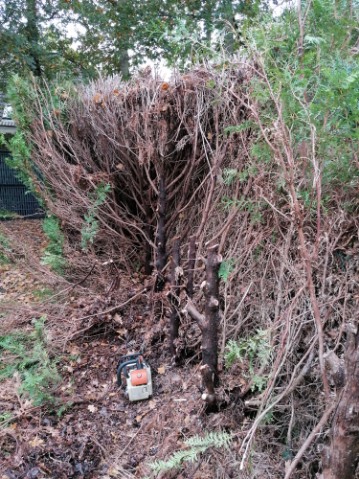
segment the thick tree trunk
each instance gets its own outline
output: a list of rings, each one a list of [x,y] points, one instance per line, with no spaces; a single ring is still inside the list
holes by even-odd
[[[120,71],[124,80],[128,80],[130,77],[130,69],[129,71],[130,65],[130,60],[128,50],[124,50],[120,55]]]
[[[206,390],[202,397],[206,402],[210,409],[216,406],[216,399],[214,389],[218,384],[218,335],[219,313],[219,278],[218,273],[222,258],[218,251],[218,244],[208,248],[206,267],[206,280],[204,288],[205,296],[205,315],[202,315],[196,308],[191,300],[189,299],[184,309],[192,318],[196,320],[201,330],[202,336],[202,365],[201,370],[203,386]]]
[[[224,28],[225,26],[224,46],[226,50],[229,54],[233,54],[235,46],[234,47],[235,36],[234,38],[233,28],[234,28],[233,24],[235,21],[235,16],[233,8],[233,2],[228,0],[222,1],[222,7],[224,11],[223,14],[223,20],[225,21]]]
[[[359,460],[359,333],[357,329],[355,332],[348,332],[348,338],[345,356],[345,383],[344,387],[339,395],[340,399],[337,408],[333,421],[331,440],[330,446],[325,449],[323,455],[323,479],[353,479]]]
[[[29,65],[32,72],[36,77],[41,77],[42,73],[41,64],[38,52],[39,48],[40,34],[38,26],[39,22],[38,13],[38,9],[37,0],[26,0],[26,30],[25,28],[29,48],[28,55],[30,65]]]
[[[171,294],[170,298],[171,304],[170,327],[170,352],[172,356],[176,356],[176,350],[175,341],[178,337],[179,328],[180,324],[179,308],[179,304],[180,286],[179,288],[180,278],[179,268],[180,262],[180,238],[175,238],[173,244],[171,264]]]
[[[219,313],[219,277],[218,273],[222,258],[218,253],[218,245],[216,245],[208,248],[206,268],[205,302],[205,318],[206,324],[202,331],[202,358],[203,364],[208,366],[213,378],[213,384],[217,386],[218,380],[218,335]]]

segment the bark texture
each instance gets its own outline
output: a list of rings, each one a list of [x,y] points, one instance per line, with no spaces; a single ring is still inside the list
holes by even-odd
[[[203,364],[208,366],[213,378],[213,384],[217,386],[218,380],[218,334],[219,312],[219,278],[218,273],[222,258],[218,253],[218,245],[216,245],[208,248],[206,268],[205,303],[205,324],[202,330],[202,358]]]
[[[197,322],[202,334],[202,361],[201,372],[203,385],[206,391],[202,397],[206,402],[209,407],[216,406],[216,400],[214,388],[218,385],[218,335],[219,313],[219,278],[218,274],[220,265],[222,261],[222,256],[218,253],[219,245],[209,246],[207,251],[206,274],[206,280],[204,288],[205,298],[205,315],[201,314],[197,309],[190,298],[189,298],[186,306],[183,311],[187,313]]]
[[[38,52],[40,38],[40,34],[38,26],[39,20],[37,0],[26,0],[26,15],[27,23],[25,29],[26,34],[28,42],[28,53],[29,65],[32,72],[38,78],[42,77],[42,72],[40,60]]]
[[[166,265],[167,260],[166,245],[166,188],[165,181],[163,173],[160,178],[159,185],[158,212],[158,228],[156,238],[157,254],[156,263],[157,275],[157,279],[155,289],[157,292],[162,290],[164,286],[165,281],[163,275],[163,271]]]
[[[173,243],[171,263],[171,293],[170,298],[171,304],[170,327],[170,352],[172,356],[176,356],[176,350],[175,341],[178,337],[179,328],[180,324],[179,307],[180,283],[180,238],[175,238]]]
[[[344,387],[339,395],[339,401],[333,421],[331,439],[331,443],[329,447],[325,448],[323,456],[323,479],[354,479],[359,459],[359,332],[351,330],[348,334],[348,340],[345,357],[345,383]]]

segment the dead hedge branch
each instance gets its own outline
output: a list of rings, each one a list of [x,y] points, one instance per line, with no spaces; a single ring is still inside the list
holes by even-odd
[[[61,219],[62,225],[75,242],[79,242],[84,229],[90,226],[89,212],[94,212],[96,223],[91,240],[97,252],[114,257],[125,263],[137,263],[148,274],[155,268],[162,273],[167,263],[166,243],[178,235],[182,244],[191,231],[199,235],[204,228],[212,205],[213,196],[221,171],[230,160],[241,154],[241,145],[224,135],[224,128],[241,122],[245,115],[242,105],[235,99],[234,92],[240,92],[242,77],[203,69],[175,79],[172,83],[166,83],[154,78],[141,78],[125,84],[117,77],[76,89],[76,97],[58,93],[65,98],[56,109],[54,94],[37,90],[35,107],[38,120],[33,122],[31,134],[34,162],[41,175],[34,178],[49,210]],[[111,185],[105,201],[95,207],[98,188],[102,185]]]

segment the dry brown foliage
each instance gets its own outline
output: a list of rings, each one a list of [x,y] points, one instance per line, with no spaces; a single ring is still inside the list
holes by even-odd
[[[155,78],[141,78],[125,84],[118,77],[97,82],[76,91],[77,99],[66,98],[61,113],[50,103],[49,96],[38,91],[36,107],[38,120],[32,126],[31,141],[34,146],[33,161],[41,172],[41,181],[36,180],[49,210],[60,218],[64,228],[77,240],[84,227],[84,215],[90,210],[98,185],[110,184],[111,190],[106,202],[96,211],[99,224],[95,242],[95,250],[106,258],[114,258],[123,266],[132,268],[135,263],[149,274],[157,260],[162,268],[168,258],[154,258],[161,236],[165,233],[165,241],[178,234],[183,244],[191,231],[200,232],[206,224],[210,202],[222,168],[229,160],[241,155],[242,146],[224,136],[223,127],[239,123],[244,115],[244,108],[235,98],[235,94],[240,92],[242,77],[235,72],[225,75],[221,72],[198,70],[185,76],[176,78],[170,85]],[[206,201],[207,206],[203,212],[202,201]]]

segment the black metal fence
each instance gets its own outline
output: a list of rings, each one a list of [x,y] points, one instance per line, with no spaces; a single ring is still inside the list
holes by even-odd
[[[40,218],[44,216],[44,214],[36,199],[16,177],[14,170],[8,167],[5,160],[9,156],[9,152],[4,150],[0,150],[0,219],[7,219],[14,213],[22,217],[35,218]]]

